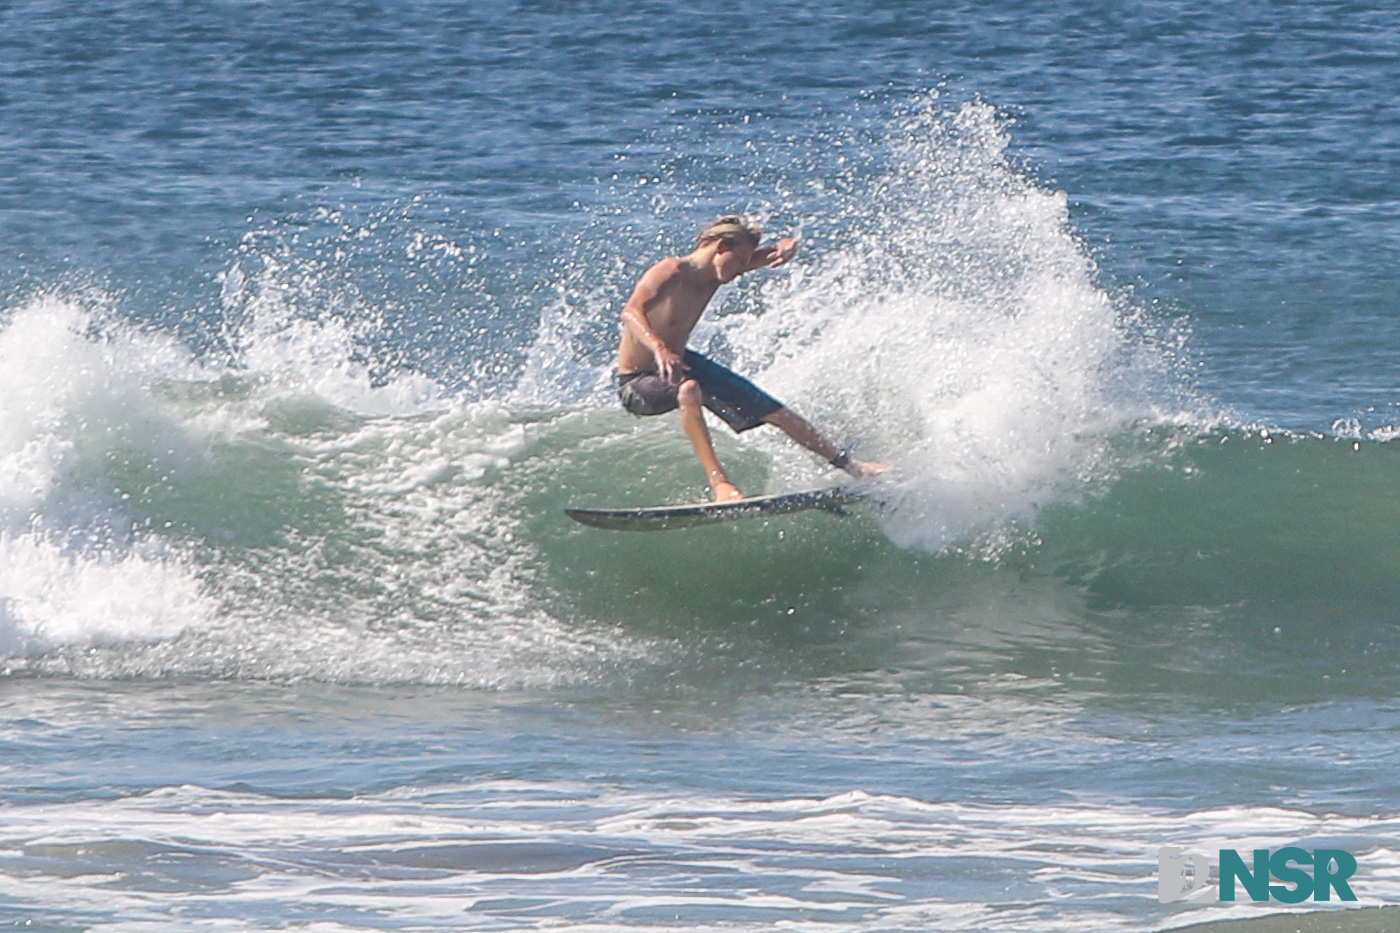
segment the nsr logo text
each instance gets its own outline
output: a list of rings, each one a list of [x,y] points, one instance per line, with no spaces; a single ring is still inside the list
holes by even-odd
[[[1266,849],[1254,849],[1252,871],[1236,850],[1219,850],[1217,900],[1229,903],[1237,899],[1237,883],[1255,902],[1275,900],[1285,903],[1299,903],[1311,897],[1314,901],[1329,902],[1334,891],[1341,902],[1357,900],[1347,881],[1357,870],[1357,860],[1348,852],[1338,849],[1319,849],[1312,853],[1297,847],[1287,847],[1271,852]],[[1215,886],[1209,884],[1209,866],[1206,856],[1174,847],[1161,847],[1158,851],[1159,883],[1159,902],[1164,903],[1187,899],[1199,902],[1213,900],[1205,894]],[[1298,866],[1313,866],[1312,874]],[[1281,883],[1270,884],[1271,877]]]

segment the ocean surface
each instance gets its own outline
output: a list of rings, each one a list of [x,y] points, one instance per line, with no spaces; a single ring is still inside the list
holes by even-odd
[[[0,0],[0,927],[45,931],[913,931],[1148,931],[1328,908],[1336,930],[1369,930],[1400,893],[1400,16],[1381,0],[875,2],[696,5],[663,0],[321,2]],[[674,417],[632,419],[609,390],[619,308],[640,273],[729,210],[804,241],[798,259],[722,290],[692,344],[741,370],[859,454],[896,467],[870,507],[653,535],[602,532],[570,523],[563,507],[668,504],[704,497],[705,482]],[[1158,847],[1203,851],[1333,847],[1356,856],[1355,903],[1159,903]],[[840,476],[772,431],[715,431],[720,454],[748,493],[817,487]]]

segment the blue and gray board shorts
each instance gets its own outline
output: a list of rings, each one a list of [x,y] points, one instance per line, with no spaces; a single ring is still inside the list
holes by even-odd
[[[684,378],[694,379],[702,390],[703,406],[722,419],[737,433],[759,426],[766,417],[783,408],[783,404],[760,389],[752,383],[723,366],[692,350],[683,353]],[[678,408],[678,386],[663,379],[655,371],[637,371],[616,374],[620,402],[626,410],[637,416],[659,415]]]

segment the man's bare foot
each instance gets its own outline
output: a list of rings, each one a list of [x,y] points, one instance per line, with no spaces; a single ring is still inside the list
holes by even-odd
[[[848,474],[858,479],[871,478],[884,474],[890,470],[890,466],[880,463],[851,460],[844,468]]]
[[[740,500],[744,498],[743,494],[731,483],[726,481],[721,481],[714,484],[712,488],[715,502],[724,502]]]

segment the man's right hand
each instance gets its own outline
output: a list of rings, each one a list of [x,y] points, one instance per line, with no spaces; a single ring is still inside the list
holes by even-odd
[[[681,380],[684,366],[681,356],[663,345],[653,350],[653,354],[659,375],[666,381],[673,384],[679,384]]]

